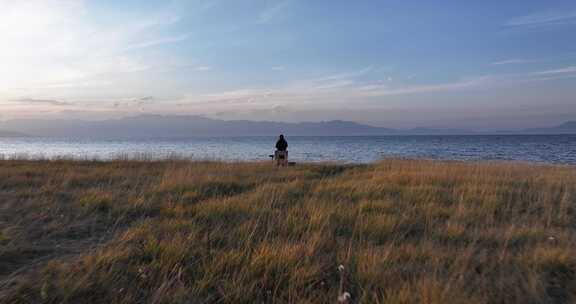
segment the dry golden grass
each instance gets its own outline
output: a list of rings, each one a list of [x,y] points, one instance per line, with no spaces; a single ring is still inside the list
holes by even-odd
[[[0,303],[336,303],[340,292],[350,292],[352,303],[574,303],[576,299],[576,172],[574,167],[530,165],[507,163],[478,163],[390,160],[367,166],[305,165],[281,169],[272,168],[269,163],[234,163],[167,161],[11,161],[0,161]]]

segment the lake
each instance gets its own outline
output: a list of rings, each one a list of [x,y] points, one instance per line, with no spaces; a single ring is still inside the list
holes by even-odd
[[[507,160],[564,164],[576,164],[576,135],[441,135],[436,136],[364,136],[342,137],[320,137],[288,136],[290,159],[294,161],[335,161],[351,163],[368,163],[379,159],[392,157],[455,160]],[[233,160],[266,160],[273,151],[276,137],[227,137],[172,139],[147,139],[113,140],[89,139],[17,137],[18,138],[0,138],[0,154],[7,158],[56,158],[61,157],[106,159],[140,155],[156,158],[161,158],[173,155],[198,159]]]

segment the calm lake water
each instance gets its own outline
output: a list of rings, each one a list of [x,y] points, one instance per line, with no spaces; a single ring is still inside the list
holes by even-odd
[[[576,135],[489,135],[451,136],[381,136],[349,137],[308,137],[288,136],[290,159],[296,161],[334,161],[364,163],[391,157],[462,160],[509,160],[566,164],[576,164]],[[106,159],[127,156],[141,155],[160,158],[175,155],[197,159],[238,160],[266,160],[273,151],[275,137],[218,137],[213,138],[161,139],[117,140],[102,140],[47,138],[0,138],[0,154],[6,157],[48,158],[65,157]]]

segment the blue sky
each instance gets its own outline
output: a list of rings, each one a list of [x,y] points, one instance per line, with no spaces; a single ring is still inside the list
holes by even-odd
[[[100,119],[142,114],[179,114],[202,115],[215,118],[288,121],[351,120],[382,126],[406,128],[419,126],[488,129],[545,126],[576,118],[576,1],[352,1],[256,0],[150,1],[0,0],[0,38],[4,46],[0,53],[0,119],[35,117]]]

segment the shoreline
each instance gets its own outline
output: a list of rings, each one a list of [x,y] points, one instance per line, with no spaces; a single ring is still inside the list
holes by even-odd
[[[133,154],[110,157],[73,156],[69,155],[47,157],[40,155],[32,155],[24,154],[8,155],[0,154],[0,162],[8,162],[12,161],[25,162],[87,162],[102,163],[125,162],[146,162],[161,163],[165,162],[206,163],[241,164],[264,164],[268,163],[273,164],[273,161],[269,159],[227,159],[205,158],[196,158],[188,156],[176,154],[165,156],[150,155],[145,153],[135,153]],[[297,166],[316,165],[338,165],[353,166],[357,165],[364,166],[376,165],[380,163],[388,161],[425,162],[473,164],[492,164],[530,166],[541,166],[576,167],[576,163],[560,163],[540,161],[510,160],[486,159],[446,159],[403,157],[386,157],[369,162],[348,162],[335,160],[317,161],[308,161],[290,160],[295,162]]]

